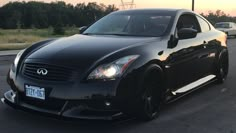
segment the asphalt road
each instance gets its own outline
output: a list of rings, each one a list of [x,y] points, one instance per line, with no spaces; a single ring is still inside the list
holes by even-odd
[[[203,133],[236,133],[236,81],[236,39],[229,39],[228,43],[230,55],[230,68],[228,78],[225,83],[221,85],[213,84],[196,91],[173,103],[168,105],[163,109],[159,118],[149,122],[142,122],[135,119],[124,119],[116,121],[66,121],[37,115],[15,110],[1,103],[0,104],[0,133],[17,133],[19,132],[26,133],[85,133],[89,132],[104,133],[114,133],[118,132],[131,133]],[[6,73],[14,57],[4,56],[0,57],[0,58],[0,95],[2,96],[4,92],[8,90],[9,88],[6,82]]]

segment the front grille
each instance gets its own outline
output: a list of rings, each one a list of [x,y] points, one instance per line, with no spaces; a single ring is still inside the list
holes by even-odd
[[[25,63],[23,69],[23,73],[24,75],[33,79],[41,80],[52,81],[68,81],[72,78],[73,72],[71,69],[59,66],[53,65],[44,64],[36,63]],[[38,69],[42,69],[42,68],[47,70],[49,72],[45,75],[39,74],[37,72]]]

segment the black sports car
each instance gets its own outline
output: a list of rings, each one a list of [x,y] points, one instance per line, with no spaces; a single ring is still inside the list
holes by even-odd
[[[139,9],[135,10],[118,11],[110,14],[104,17],[92,25],[82,34],[64,38],[47,40],[37,43],[26,49],[18,53],[13,64],[10,69],[7,80],[12,89],[4,94],[3,102],[13,107],[26,110],[52,114],[63,117],[89,119],[111,119],[123,113],[136,116],[141,119],[150,120],[158,116],[161,105],[214,81],[221,83],[225,80],[228,72],[228,55],[226,34],[217,30],[205,19],[201,16],[189,10],[177,9]]]

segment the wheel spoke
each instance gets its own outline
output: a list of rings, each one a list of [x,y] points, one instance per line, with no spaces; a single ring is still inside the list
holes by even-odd
[[[154,71],[151,73],[149,73],[147,77],[145,77],[144,81],[142,86],[143,90],[141,97],[140,97],[142,101],[142,106],[139,107],[142,107],[140,111],[142,117],[149,120],[154,118],[158,116],[159,112],[160,102],[159,100],[161,100],[160,98],[158,89],[160,89],[159,86],[158,78],[156,76],[159,74],[155,73],[158,71]]]
[[[155,108],[153,102],[153,97],[151,96],[152,94],[148,94],[148,92],[149,91],[147,91],[144,99],[145,101],[145,106],[147,113],[151,116],[155,114]],[[148,90],[150,89],[146,89]],[[150,93],[150,90],[149,92]]]
[[[153,111],[152,99],[151,96],[147,98],[147,106],[150,113],[154,112]]]

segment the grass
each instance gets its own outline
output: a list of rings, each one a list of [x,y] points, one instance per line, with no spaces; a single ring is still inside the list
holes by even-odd
[[[16,29],[8,30],[0,29],[0,51],[5,50],[16,50],[23,49],[38,41],[45,40],[49,38],[62,37],[61,35],[53,35],[53,29],[51,28],[47,28],[49,29]],[[64,36],[68,36],[73,35],[79,33],[79,30],[76,28],[67,28]]]
[[[0,51],[7,50],[18,50],[26,48],[30,46],[32,44],[19,43],[21,44],[17,43],[9,43],[7,44],[0,44]]]
[[[0,44],[5,44],[10,43],[8,44],[15,43],[31,43],[36,42],[42,40],[46,38],[34,35],[28,35],[21,34],[17,35],[4,35],[0,36]]]

